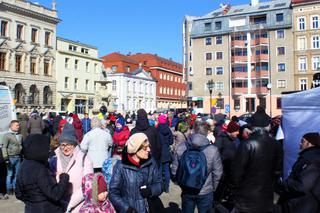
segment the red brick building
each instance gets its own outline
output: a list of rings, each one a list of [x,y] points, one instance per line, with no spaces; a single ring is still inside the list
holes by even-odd
[[[157,99],[157,109],[178,108],[187,108],[186,93],[186,85],[183,79],[183,68],[182,64],[177,63],[171,60],[160,57],[158,55],[145,53],[146,54],[136,53],[138,54],[128,55],[129,58],[139,62],[144,66],[148,67],[147,71],[150,71],[153,78],[157,79],[157,89],[156,93]]]

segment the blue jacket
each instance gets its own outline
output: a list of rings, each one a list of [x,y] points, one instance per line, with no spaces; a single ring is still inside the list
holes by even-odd
[[[173,136],[172,132],[169,127],[168,124],[159,124],[157,129],[159,133],[162,146],[161,159],[162,163],[164,163],[172,161],[171,157],[170,146],[171,145],[173,144]]]
[[[155,161],[151,158],[142,164],[139,168],[135,166],[128,160],[126,148],[123,151],[122,161],[118,161],[115,165],[109,188],[109,198],[116,210],[120,213],[125,213],[129,207],[136,209],[140,213],[147,213],[147,203],[146,199],[141,196],[140,191],[140,187],[146,185],[150,188],[152,193],[151,197],[159,196],[162,191],[162,178]]]
[[[85,134],[91,130],[91,120],[89,117],[88,119],[84,118],[82,120],[82,126],[84,135]]]

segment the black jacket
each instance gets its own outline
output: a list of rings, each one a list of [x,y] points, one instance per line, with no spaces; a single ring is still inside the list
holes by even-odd
[[[232,181],[234,185],[234,196],[235,206],[239,211],[248,212],[259,212],[262,210],[266,212],[272,211],[273,206],[274,184],[277,178],[281,175],[282,169],[282,161],[283,153],[281,145],[273,138],[269,136],[269,134],[262,129],[256,129],[249,138],[249,139],[241,143],[236,153],[232,167]]]
[[[157,129],[160,135],[160,141],[162,144],[162,150],[161,159],[162,163],[171,162],[172,160],[171,158],[170,145],[174,144],[173,143],[173,136],[172,132],[169,127],[168,124],[159,124]]]
[[[162,147],[161,141],[159,139],[160,137],[158,132],[156,128],[152,126],[150,126],[146,115],[145,118],[140,118],[139,116],[136,122],[136,126],[131,130],[130,135],[130,136],[136,133],[137,133],[141,132],[146,134],[151,145],[151,154],[153,158],[154,158],[158,165],[160,165],[161,161],[161,157]]]
[[[216,140],[214,144],[218,149],[220,154],[224,169],[224,172],[226,172],[229,174],[230,167],[231,165],[231,161],[233,160],[237,149],[235,139],[234,140],[228,136],[228,134],[224,132],[222,132],[216,139]]]
[[[22,163],[17,176],[16,197],[25,203],[25,213],[57,213],[64,212],[63,206],[59,202],[62,197],[65,193],[69,182],[69,176],[65,174],[60,175],[60,181],[57,185],[55,178],[51,174],[47,166],[47,161],[49,154],[49,138],[43,135],[34,134],[28,137],[27,140],[29,140],[25,148],[24,153],[26,159]]]
[[[299,157],[294,165],[291,173],[287,180],[285,180],[283,184],[278,185],[278,191],[280,195],[279,202],[282,208],[282,213],[297,213],[316,212],[320,212],[320,147],[311,147],[300,152]]]

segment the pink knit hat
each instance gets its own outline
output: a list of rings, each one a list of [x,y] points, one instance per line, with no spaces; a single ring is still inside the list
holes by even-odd
[[[159,114],[158,120],[159,124],[165,124],[167,120],[167,115],[165,114],[161,114],[160,116]]]

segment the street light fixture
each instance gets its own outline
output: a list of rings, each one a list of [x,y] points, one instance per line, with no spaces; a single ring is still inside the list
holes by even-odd
[[[212,106],[212,92],[214,88],[214,82],[211,78],[207,83],[207,87],[209,91],[210,95],[210,113],[208,114],[211,114]]]

